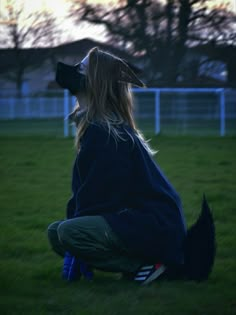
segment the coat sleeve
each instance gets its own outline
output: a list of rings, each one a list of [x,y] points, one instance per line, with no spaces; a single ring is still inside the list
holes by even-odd
[[[81,146],[81,149],[77,157],[77,164],[80,180],[80,186],[76,195],[76,202],[77,206],[76,216],[81,215],[90,215],[101,214],[109,212],[115,212],[123,207],[127,205],[130,187],[132,184],[132,166],[130,154],[131,152],[129,143],[124,141],[115,142],[114,138],[101,128],[93,127],[86,133]]]

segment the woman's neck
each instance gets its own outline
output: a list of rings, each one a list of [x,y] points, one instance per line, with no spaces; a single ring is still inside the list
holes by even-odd
[[[88,107],[87,106],[88,101],[86,95],[82,94],[79,94],[75,97],[77,97],[77,99],[80,109],[83,110]]]

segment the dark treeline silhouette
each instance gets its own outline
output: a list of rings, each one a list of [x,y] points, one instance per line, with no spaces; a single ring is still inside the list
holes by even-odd
[[[111,44],[121,46],[138,59],[145,70],[147,82],[154,82],[156,81],[171,85],[175,84],[180,76],[182,67],[186,68],[186,62],[185,58],[188,51],[194,47],[203,47],[197,51],[207,55],[210,60],[222,60],[226,65],[228,73],[228,83],[236,83],[236,65],[234,60],[236,60],[235,52],[236,42],[236,15],[225,6],[208,7],[208,4],[213,1],[199,0],[167,0],[166,4],[157,0],[119,0],[117,4],[111,7],[103,5],[92,5],[86,0],[72,0],[71,13],[77,23],[84,21],[94,24],[105,26],[108,33],[108,38]],[[187,66],[192,74],[192,79],[200,66],[200,62],[193,67],[192,60]],[[226,53],[224,53],[224,47],[226,47]]]

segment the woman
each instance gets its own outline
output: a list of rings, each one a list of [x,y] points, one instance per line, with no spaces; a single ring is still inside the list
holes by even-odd
[[[78,105],[70,116],[77,124],[76,148],[77,152],[73,170],[72,185],[73,194],[67,205],[67,219],[63,221],[58,221],[51,224],[48,229],[48,235],[52,248],[60,255],[66,257],[64,267],[74,259],[77,263],[82,261],[93,268],[110,271],[127,273],[133,275],[135,280],[148,283],[155,279],[167,269],[173,266],[182,266],[184,262],[184,242],[186,235],[186,228],[180,198],[170,183],[161,171],[152,158],[153,153],[137,129],[132,114],[133,105],[130,90],[130,83],[140,87],[144,86],[127,64],[122,60],[110,54],[94,48],[88,54],[81,63],[71,67],[59,62],[57,72],[57,82],[64,88],[69,89],[71,93],[77,96]]]

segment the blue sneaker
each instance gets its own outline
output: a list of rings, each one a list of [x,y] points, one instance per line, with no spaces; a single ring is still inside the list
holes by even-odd
[[[79,260],[77,258],[73,257],[72,258],[72,259],[69,271],[67,280],[70,281],[79,280],[81,277],[80,267]]]
[[[69,271],[70,271],[70,267],[72,262],[73,256],[71,256],[67,251],[65,254],[63,266],[62,271],[62,278],[66,280],[68,279]]]
[[[79,280],[81,276],[80,270],[79,263],[77,259],[67,252],[66,254],[65,254],[63,267],[62,272],[62,278],[66,280],[72,281],[75,280]]]

